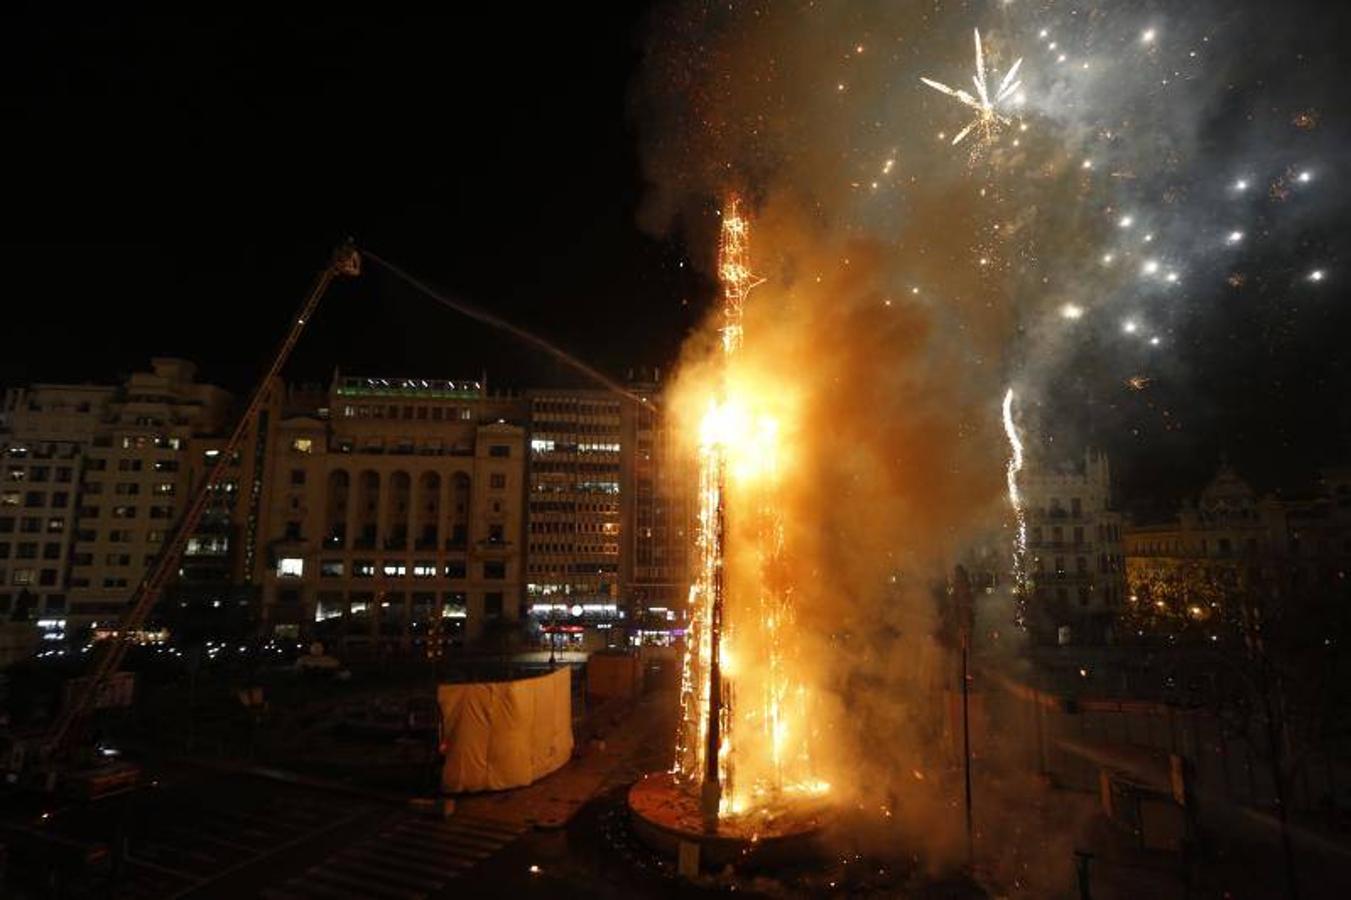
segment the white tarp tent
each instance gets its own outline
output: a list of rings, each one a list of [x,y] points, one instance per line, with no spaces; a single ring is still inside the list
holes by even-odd
[[[443,733],[447,747],[442,779],[443,790],[452,793],[510,788],[530,784],[562,766],[570,757],[573,746],[571,714],[571,669],[564,667],[543,676],[515,681],[440,685],[437,693],[443,719]]]

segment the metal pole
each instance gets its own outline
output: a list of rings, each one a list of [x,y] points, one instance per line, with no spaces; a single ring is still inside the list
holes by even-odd
[[[1074,851],[1080,900],[1091,900],[1091,889],[1089,871],[1089,864],[1095,854],[1081,850]]]
[[[725,494],[726,483],[723,451],[719,447],[717,462],[717,500],[714,535],[717,557],[714,569],[710,619],[710,646],[709,701],[705,751],[705,769],[701,791],[701,812],[706,830],[716,831],[722,790],[719,767],[719,750],[721,743],[721,714],[723,706],[720,664],[720,641],[724,608]]]
[[[962,699],[965,807],[968,868],[974,868],[974,852],[971,761],[969,712],[969,650],[970,636],[968,631],[962,638]]]
[[[972,800],[972,779],[969,702],[971,673],[970,668],[970,648],[974,626],[974,603],[968,574],[963,566],[957,565],[954,569],[950,595],[955,608],[961,648],[961,684],[965,810],[968,864],[969,869],[974,869],[974,834]]]

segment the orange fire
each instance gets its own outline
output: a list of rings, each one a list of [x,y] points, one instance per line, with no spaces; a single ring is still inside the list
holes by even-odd
[[[678,732],[675,770],[688,785],[701,791],[707,787],[710,731],[716,725],[716,770],[719,817],[751,813],[791,797],[823,793],[829,786],[815,775],[809,750],[809,693],[793,671],[794,594],[783,563],[786,548],[779,496],[785,468],[783,431],[792,421],[791,393],[780,383],[760,385],[741,351],[745,337],[741,318],[748,292],[763,281],[752,274],[749,264],[749,227],[733,197],[724,209],[718,269],[723,289],[721,352],[714,383],[698,405],[703,411],[698,423],[699,511],[695,540],[696,572],[690,591],[690,622],[682,675],[682,725]]]

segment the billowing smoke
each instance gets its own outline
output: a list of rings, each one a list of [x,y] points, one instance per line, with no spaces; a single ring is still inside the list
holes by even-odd
[[[1313,187],[1335,170],[1315,109],[1285,90],[1274,113],[1216,127],[1258,80],[1279,70],[1278,54],[1257,39],[1262,22],[1241,20],[1226,4],[1179,4],[1169,13],[1122,4],[1007,3],[984,6],[889,1],[841,3],[671,3],[655,14],[635,104],[648,190],[641,221],[657,234],[681,230],[712,274],[720,204],[729,190],[746,198],[752,223],[752,266],[766,281],[751,294],[735,376],[779,418],[785,476],[780,495],[795,598],[798,666],[818,699],[815,731],[823,773],[847,800],[909,820],[938,856],[957,851],[960,820],[932,776],[950,733],[944,704],[956,681],[937,637],[948,609],[934,590],[974,543],[992,538],[1011,555],[999,402],[1013,384],[1034,465],[1054,434],[1075,455],[1089,439],[1112,450],[1132,436],[1093,431],[1149,377],[1174,381],[1174,399],[1188,396],[1188,363],[1180,338],[1220,319],[1226,293],[1279,279],[1289,290],[1308,289],[1320,264],[1296,238],[1327,214]],[[995,84],[1019,57],[1024,86],[991,141],[977,131],[954,148],[952,138],[972,119],[972,110],[920,82],[921,75],[963,88],[971,82],[975,26]],[[671,402],[692,435],[714,383],[716,316],[691,343]],[[989,627],[1006,627],[1012,612],[999,605]],[[741,581],[754,581],[753,565],[742,562]],[[1099,396],[1102,383],[1122,395]]]
[[[684,226],[711,266],[723,193],[741,191],[750,205],[752,267],[766,282],[753,290],[746,308],[745,343],[727,380],[775,421],[783,476],[775,500],[782,520],[795,617],[790,642],[795,681],[807,688],[810,723],[796,738],[810,745],[814,764],[842,804],[864,806],[875,815],[908,817],[950,851],[961,826],[930,788],[943,729],[943,696],[955,686],[935,639],[940,610],[933,589],[979,530],[1002,521],[1004,443],[998,413],[1016,315],[1004,279],[1001,239],[991,236],[990,203],[957,155],[936,178],[906,152],[913,138],[883,126],[874,107],[902,94],[888,121],[921,104],[909,78],[897,89],[896,35],[880,11],[871,30],[853,10],[824,14],[766,7],[728,12],[678,8],[659,27],[642,94],[647,174],[653,186],[646,219],[656,229]],[[670,400],[684,434],[697,435],[721,365],[714,315],[705,334],[692,341]],[[738,551],[734,526],[728,620],[748,615],[760,570],[751,555]],[[762,648],[740,646],[738,668],[758,659]],[[873,30],[873,40],[840,38]],[[742,687],[737,703],[753,703]]]

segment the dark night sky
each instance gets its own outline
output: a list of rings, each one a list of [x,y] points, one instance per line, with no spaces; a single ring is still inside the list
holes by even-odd
[[[642,4],[531,6],[479,4],[467,15],[247,13],[232,5],[150,18],[108,6],[79,13],[46,6],[9,17],[0,33],[0,111],[6,131],[0,270],[5,297],[0,386],[37,381],[111,380],[163,353],[197,359],[205,377],[237,390],[247,388],[333,244],[347,235],[448,291],[547,336],[602,369],[620,376],[631,366],[669,363],[710,296],[710,286],[682,262],[684,247],[640,233],[634,213],[642,193],[630,99],[647,26]],[[1258,296],[1226,332],[1187,334],[1189,377],[1150,395],[1097,402],[1107,389],[1084,383],[1091,440],[1112,452],[1131,489],[1172,480],[1169,492],[1200,481],[1224,452],[1268,482],[1285,481],[1282,459],[1307,468],[1345,453],[1351,418],[1347,411],[1346,304],[1332,303],[1296,318]],[[479,375],[516,386],[574,380],[557,365],[373,272],[332,292],[287,370],[292,380],[327,380],[335,363],[350,372],[456,377]],[[1183,405],[1196,428],[1183,435],[1159,430],[1160,409]]]
[[[198,359],[206,376],[238,389],[247,386],[332,245],[345,234],[458,296],[541,332],[611,373],[671,359],[708,288],[680,264],[681,248],[640,234],[633,213],[641,192],[628,93],[641,50],[641,8],[618,6],[585,22],[573,6],[543,5],[524,24],[513,6],[476,5],[474,19],[461,15],[249,16],[230,6],[173,17],[136,17],[113,7],[70,16],[56,10],[36,11],[4,28],[1,112],[7,125],[8,179],[0,254],[7,297],[0,385],[43,380],[106,380],[163,353]],[[356,285],[333,292],[288,369],[293,378],[327,378],[334,363],[352,372],[459,377],[488,372],[493,381],[517,384],[571,378],[558,368],[375,272]]]

